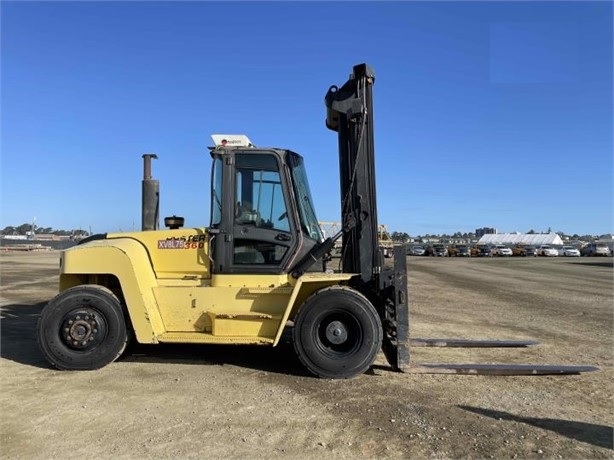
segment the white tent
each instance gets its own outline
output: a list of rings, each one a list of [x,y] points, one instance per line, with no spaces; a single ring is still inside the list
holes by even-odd
[[[553,232],[546,234],[528,234],[510,233],[488,234],[482,236],[478,242],[478,244],[514,244],[543,245],[563,245],[564,243],[558,234]]]

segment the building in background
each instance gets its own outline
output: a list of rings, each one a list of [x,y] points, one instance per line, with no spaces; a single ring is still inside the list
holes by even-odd
[[[561,246],[564,244],[562,239],[557,233],[551,232],[552,233],[540,234],[506,233],[496,234],[486,234],[481,237],[478,244],[499,244],[510,245],[514,244],[533,245],[546,245]]]
[[[482,227],[484,228],[479,228],[475,230],[476,237],[479,238],[487,234],[497,234],[497,230],[496,228]]]

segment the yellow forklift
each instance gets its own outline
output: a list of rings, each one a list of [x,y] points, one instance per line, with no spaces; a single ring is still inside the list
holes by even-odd
[[[591,369],[587,367],[554,366],[500,367],[473,365],[410,365],[409,346],[525,346],[535,342],[463,341],[432,339],[409,339],[409,327],[405,247],[396,247],[392,266],[385,266],[378,242],[374,154],[372,90],[376,75],[367,64],[359,64],[342,87],[331,86],[326,95],[326,127],[338,133],[342,229],[334,236],[324,239],[315,212],[302,156],[288,149],[256,147],[243,135],[213,135],[210,226],[203,228],[183,228],[183,218],[174,216],[164,219],[168,229],[158,230],[159,183],[151,177],[151,161],[156,155],[144,155],[142,232],[95,234],[62,253],[60,260],[59,294],[44,307],[37,326],[38,343],[46,359],[56,368],[70,370],[100,369],[122,355],[130,338],[144,344],[175,343],[277,346],[286,327],[292,327],[292,343],[301,362],[312,374],[325,378],[350,378],[369,370],[381,349],[392,368],[399,371],[479,373],[573,373]],[[334,272],[326,268],[327,256],[341,237],[341,272]]]

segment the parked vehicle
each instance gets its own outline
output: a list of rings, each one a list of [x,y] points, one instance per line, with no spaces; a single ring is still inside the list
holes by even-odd
[[[425,255],[425,251],[426,251],[425,247],[421,245],[409,245],[407,249],[406,254],[408,255],[417,256],[421,256]]]
[[[448,255],[448,251],[446,246],[442,244],[436,244],[433,246],[434,250],[434,255],[438,257],[444,257]]]
[[[541,245],[538,247],[537,254],[539,256],[555,257],[558,256],[558,252],[556,249],[549,245]]]
[[[448,250],[445,245],[441,244],[433,244],[426,249],[426,253],[424,254],[431,256],[444,257],[448,255]]]
[[[504,257],[512,256],[512,250],[508,247],[504,245],[495,245],[492,250],[492,255],[495,256],[506,256]]]
[[[573,246],[564,246],[560,248],[559,247],[558,254],[559,256],[572,257],[580,257],[580,252],[578,249]]]
[[[475,248],[476,252],[476,256],[481,257],[488,257],[492,256],[492,250],[490,246],[486,245],[477,245]]]
[[[581,256],[610,256],[610,250],[607,243],[601,242],[593,242],[595,243],[590,243],[585,246],[581,249]]]
[[[533,257],[537,255],[537,251],[535,246],[531,245],[521,244],[516,244],[512,250],[512,255],[517,256],[525,257],[527,256],[531,256]]]
[[[453,257],[451,256],[467,257],[471,256],[471,252],[470,248],[466,245],[462,244],[458,244],[454,245],[450,245],[448,248],[448,256]]]
[[[524,256],[536,257],[537,255],[537,249],[536,247],[531,245],[528,245],[524,247],[524,254],[520,254]]]

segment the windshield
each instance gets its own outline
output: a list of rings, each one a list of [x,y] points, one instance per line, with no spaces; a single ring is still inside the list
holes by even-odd
[[[292,181],[293,187],[297,202],[299,213],[301,228],[304,235],[319,242],[324,240],[314,209],[303,161],[301,157],[293,153],[289,153],[289,163],[291,167]]]

